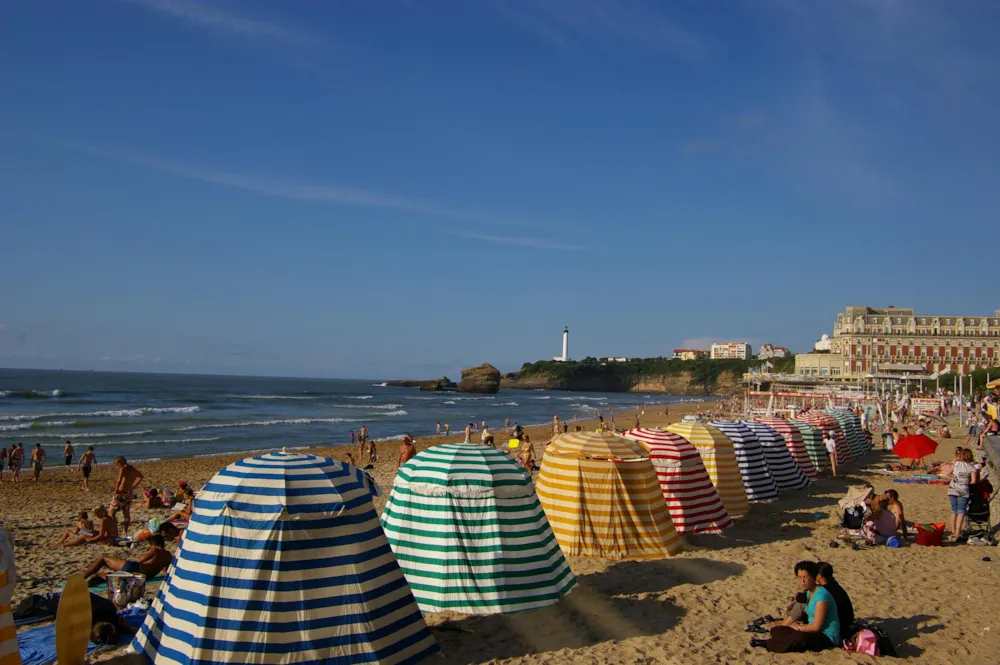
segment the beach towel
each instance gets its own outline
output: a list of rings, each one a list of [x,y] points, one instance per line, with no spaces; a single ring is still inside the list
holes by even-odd
[[[48,665],[56,661],[55,622],[47,625],[20,631],[17,635],[17,643],[20,653],[22,665]],[[129,624],[137,629],[141,626],[146,617],[147,611],[138,609],[126,609],[119,613]],[[120,644],[127,644],[132,639],[132,635],[124,634],[120,638]],[[87,649],[88,655],[102,647],[90,643]]]

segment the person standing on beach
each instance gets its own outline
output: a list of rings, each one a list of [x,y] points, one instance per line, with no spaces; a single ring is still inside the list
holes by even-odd
[[[440,436],[441,434],[441,423],[437,421],[436,425],[436,429],[435,436]]]
[[[64,461],[65,467],[68,472],[72,472],[72,462],[75,457],[75,452],[70,440],[66,440],[65,444],[64,453]]]
[[[350,445],[352,446],[354,445],[356,440],[356,436],[354,430],[350,430]]]
[[[511,420],[509,416],[505,418],[505,427],[508,435],[510,432],[511,424]]]
[[[470,422],[466,427],[464,432],[465,436],[464,443],[471,443],[471,437],[473,426]]]
[[[413,439],[409,434],[405,434],[400,447],[400,452],[397,465],[397,469],[414,457],[417,453]]]
[[[128,532],[131,522],[131,505],[135,497],[135,490],[142,481],[144,476],[139,470],[126,462],[125,456],[116,456],[113,463],[118,472],[111,504],[110,516],[115,520],[118,509],[122,511],[124,523],[124,532]]]
[[[31,458],[33,474],[33,482],[36,482],[40,479],[40,475],[43,468],[46,456],[45,452],[40,443],[36,443],[36,445],[32,452]]]
[[[12,447],[12,451],[8,454],[12,475],[13,482],[20,482],[19,474],[23,463],[24,455],[23,444],[19,442],[16,447]]]
[[[833,436],[833,431],[828,431],[823,441],[827,451],[830,462],[833,477],[837,477],[836,456],[836,442]]]
[[[560,434],[560,422],[557,414],[553,416],[552,423],[552,430],[553,436]]]
[[[445,436],[451,435],[450,434],[450,424],[445,422],[444,426]]]

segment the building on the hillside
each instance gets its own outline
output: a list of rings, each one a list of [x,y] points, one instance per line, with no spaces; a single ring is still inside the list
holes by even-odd
[[[814,343],[813,350],[820,352],[830,352],[832,343],[830,336],[824,333],[818,341]]]
[[[844,361],[843,355],[828,353],[795,354],[795,375],[840,379],[843,375]]]
[[[830,351],[843,357],[843,375],[854,377],[878,373],[880,366],[891,364],[921,365],[928,373],[954,372],[963,375],[975,370],[1000,365],[1000,310],[986,316],[918,315],[910,308],[852,306],[837,315]]]
[[[604,359],[607,362],[617,362],[621,363],[626,362],[630,359],[627,357],[608,357]]]
[[[743,342],[733,342],[731,343],[714,343],[711,345],[710,354],[711,359],[735,359],[746,360],[752,357],[752,348],[750,344]]]
[[[778,346],[774,346],[770,344],[763,344],[760,348],[757,355],[759,359],[764,359],[783,358],[791,355],[789,350],[785,347]]]
[[[709,350],[691,349],[674,349],[673,352],[674,353],[673,358],[683,360],[695,360],[709,357]]]

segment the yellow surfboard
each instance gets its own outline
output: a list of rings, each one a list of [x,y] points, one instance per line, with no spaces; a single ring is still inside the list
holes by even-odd
[[[92,623],[91,606],[88,587],[82,575],[71,576],[63,589],[56,616],[56,652],[59,665],[81,665],[85,659]]]

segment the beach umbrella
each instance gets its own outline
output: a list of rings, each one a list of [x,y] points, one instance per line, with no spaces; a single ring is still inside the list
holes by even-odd
[[[179,553],[131,647],[157,664],[198,665],[232,663],[269,665],[375,663],[393,665],[415,663],[438,650],[384,535],[372,501],[374,485],[362,471],[332,459],[279,452],[241,460],[219,471],[198,494]]]
[[[507,454],[488,446],[473,444],[445,444],[423,450],[399,469],[381,519],[387,537],[418,604],[424,612],[452,611],[470,614],[512,613],[554,604],[577,584],[544,514],[528,473]]]
[[[754,432],[763,449],[768,466],[780,490],[799,490],[808,487],[812,481],[807,478],[790,453],[782,436],[772,428],[760,422],[754,421],[741,421]]]
[[[699,454],[691,444],[678,435],[659,429],[637,428],[624,433],[625,437],[641,443],[648,451],[675,528],[679,534],[698,533],[717,533],[733,524],[711,480]]]
[[[892,452],[902,459],[921,459],[934,453],[938,446],[938,442],[924,434],[911,434],[900,439],[893,448]]]
[[[709,423],[718,429],[732,441],[749,502],[769,502],[778,499],[778,487],[766,463],[763,450],[754,434],[745,424],[735,421],[726,421],[716,420]]]
[[[574,432],[557,436],[547,446],[536,482],[537,494],[558,542],[566,555],[626,559],[643,559],[660,558],[680,552],[684,546],[673,526],[667,506],[648,452],[638,443],[617,435],[601,432]]]
[[[1000,379],[995,379],[985,384],[985,388],[991,389],[1000,387]]]
[[[819,474],[808,453],[802,436],[798,428],[787,419],[772,417],[754,418],[777,432],[783,439],[791,456],[809,480],[818,479]]]
[[[700,421],[682,421],[668,426],[666,430],[677,434],[692,444],[699,453],[714,485],[730,517],[744,516],[749,511],[749,504],[732,441],[717,429]]]
[[[854,458],[859,459],[869,452],[869,448],[868,441],[861,426],[860,418],[847,409],[832,408],[823,411],[833,417],[840,425],[843,431]]]
[[[836,445],[835,449],[836,461],[838,465],[842,465],[854,459],[850,448],[843,431],[837,420],[828,414],[818,411],[809,410],[797,413],[797,419],[817,428],[824,438],[828,432],[833,438]]]
[[[789,419],[788,422],[797,429],[802,439],[808,458],[817,471],[822,471],[829,466],[829,461],[827,452],[823,441],[823,437],[819,429],[802,421],[795,419]]]

